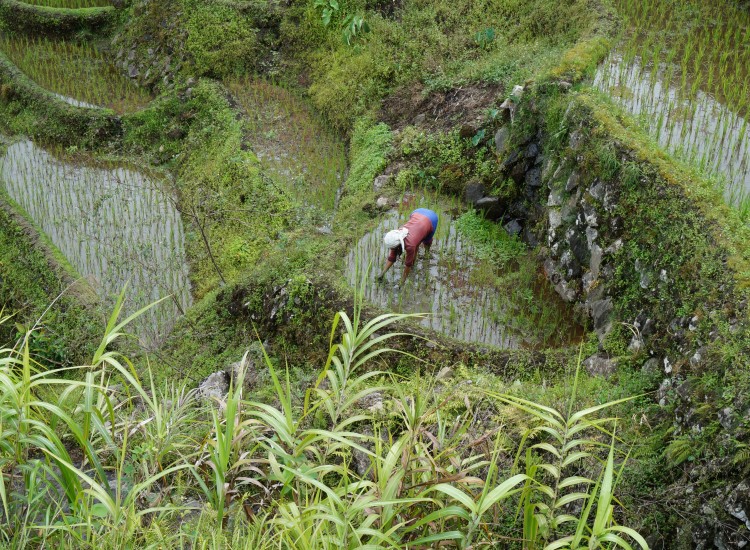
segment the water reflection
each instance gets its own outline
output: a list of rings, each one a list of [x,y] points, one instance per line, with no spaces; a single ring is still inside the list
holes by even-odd
[[[118,294],[125,284],[129,283],[127,310],[131,312],[164,296],[175,295],[137,320],[135,328],[145,345],[157,345],[171,329],[177,316],[191,304],[191,294],[184,248],[184,231],[179,213],[157,182],[140,173],[124,167],[95,167],[65,162],[27,140],[10,145],[0,161],[0,179],[10,197],[24,209],[79,272],[90,279],[103,297],[110,299]]]
[[[595,87],[610,95],[624,107],[629,113],[638,117],[662,147],[677,155],[696,163],[709,174],[719,175],[728,181],[725,191],[726,199],[732,204],[740,204],[750,189],[750,138],[747,134],[747,120],[731,111],[711,96],[699,90],[694,95],[682,93],[677,85],[669,80],[669,66],[662,64],[655,69],[652,65],[643,66],[638,57],[628,63],[620,54],[614,53],[599,66],[594,82]]]
[[[77,107],[86,108],[101,109],[98,106],[67,96],[53,92],[53,95],[59,99],[71,105]]]
[[[349,284],[357,285],[359,276],[370,266],[364,289],[365,298],[370,302],[393,311],[432,314],[420,321],[423,326],[465,341],[480,342],[504,348],[518,348],[523,341],[500,321],[505,311],[504,302],[493,287],[475,285],[472,279],[475,272],[483,267],[472,253],[472,247],[463,240],[449,214],[440,211],[440,221],[431,254],[426,257],[424,248],[420,247],[418,258],[404,288],[396,290],[395,286],[400,280],[403,268],[402,257],[387,274],[384,283],[375,282],[375,277],[383,268],[388,252],[383,243],[383,235],[408,219],[408,213],[401,215],[395,210],[385,215],[380,224],[371,232],[362,237],[347,258]]]

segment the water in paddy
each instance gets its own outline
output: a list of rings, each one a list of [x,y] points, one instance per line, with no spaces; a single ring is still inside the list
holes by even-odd
[[[725,182],[725,196],[731,204],[740,205],[750,191],[750,138],[747,119],[741,117],[710,95],[698,90],[694,93],[685,93],[672,77],[669,65],[663,63],[656,67],[642,64],[640,58],[636,57],[631,61],[626,61],[619,53],[614,53],[599,66],[594,82],[595,87],[611,96],[631,114],[637,117],[661,146],[673,153],[697,164],[707,173],[719,176]]]
[[[318,207],[325,212],[332,212],[346,172],[346,151],[344,142],[332,132],[305,102],[292,91],[267,81],[255,78],[232,79],[225,83],[246,114],[252,149],[261,162],[265,172],[281,184],[303,203]]]
[[[169,333],[175,320],[192,302],[184,246],[184,233],[180,215],[156,179],[124,166],[83,164],[60,158],[26,140],[11,144],[0,160],[0,180],[10,198],[22,207],[82,276],[86,277],[105,300],[113,300],[127,283],[127,311],[132,312],[164,296],[173,295],[136,321],[135,329],[145,346],[155,346]]]
[[[460,232],[452,214],[430,206],[438,212],[440,220],[429,258],[421,246],[413,269],[403,288],[394,288],[402,276],[403,258],[399,259],[386,275],[384,283],[374,280],[384,266],[388,252],[383,243],[384,233],[403,224],[412,208],[400,213],[395,210],[388,212],[374,230],[363,236],[347,256],[347,279],[352,286],[360,286],[365,272],[364,296],[367,301],[388,310],[409,313],[429,313],[421,322],[423,326],[457,339],[509,349],[523,347],[539,348],[550,345],[565,345],[580,339],[581,329],[571,321],[572,315],[533,267],[536,262],[530,261],[531,271],[515,279],[517,284],[512,287],[497,284],[501,272],[489,262],[479,259],[473,246]]]

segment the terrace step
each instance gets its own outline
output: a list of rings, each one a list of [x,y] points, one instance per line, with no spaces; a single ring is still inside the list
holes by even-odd
[[[117,11],[114,6],[73,9],[33,5],[17,0],[0,0],[0,24],[15,33],[38,36],[42,35],[57,38],[76,37],[106,34],[113,29],[117,16]]]
[[[110,109],[89,108],[74,106],[38,85],[15,66],[4,53],[0,52],[0,83],[3,89],[2,101],[7,102],[15,101],[27,110],[38,113],[40,122],[36,127],[29,128],[29,135],[53,141],[62,146],[74,144],[88,146],[100,145],[108,141],[121,139],[122,133],[122,120]]]

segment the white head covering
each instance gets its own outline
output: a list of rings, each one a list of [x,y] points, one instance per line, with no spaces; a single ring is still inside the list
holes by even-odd
[[[405,251],[404,239],[408,236],[408,230],[404,228],[400,228],[402,229],[392,230],[385,234],[384,238],[384,242],[387,248],[391,249],[395,248],[401,244],[402,251]]]

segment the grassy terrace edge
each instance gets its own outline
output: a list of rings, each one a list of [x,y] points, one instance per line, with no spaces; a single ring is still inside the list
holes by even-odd
[[[87,305],[93,304],[96,300],[94,290],[63,254],[52,242],[47,235],[20,205],[9,196],[4,190],[0,189],[0,206],[23,231],[24,235],[36,246],[47,260],[49,268],[64,285],[69,286],[76,284],[81,284],[83,288],[82,292],[77,292],[76,295],[81,298],[83,303]]]
[[[83,360],[93,350],[104,319],[103,313],[99,311],[96,295],[93,289],[22,209],[5,192],[0,192],[0,282],[8,306],[23,314],[12,320],[22,326],[28,322],[27,329],[33,324],[38,328],[30,336],[31,352],[35,360],[50,360],[60,364],[70,364]],[[5,339],[12,335],[14,323],[6,323],[0,327],[0,335]]]
[[[107,32],[113,28],[117,22],[119,16],[117,10],[111,6],[74,9],[49,7],[29,4],[16,0],[0,0],[0,27],[3,31],[23,34],[42,35],[60,38],[84,35],[98,35]]]
[[[40,86],[20,71],[4,54],[0,52],[0,96],[2,100],[0,111],[0,118],[13,133],[24,134],[33,138],[66,146],[74,145],[89,148],[98,148],[97,143],[106,143],[119,140],[122,136],[122,126],[120,118],[111,110],[105,109],[77,107],[66,102]]]
[[[718,245],[722,246],[728,251],[727,266],[732,272],[738,287],[745,289],[750,288],[750,226],[743,222],[737,211],[727,204],[722,194],[711,181],[693,168],[662,150],[638,127],[633,119],[620,111],[613,111],[611,103],[603,101],[596,93],[582,93],[577,99],[591,114],[594,119],[608,135],[629,148],[637,161],[652,165],[659,176],[671,184],[679,187],[686,197],[690,199],[707,222],[707,230]]]
[[[640,166],[649,183],[665,182],[676,190],[674,201],[679,207],[693,210],[704,224],[701,231],[706,240],[698,246],[701,250],[705,246],[713,249],[721,259],[719,263],[738,294],[747,294],[750,284],[750,228],[733,208],[727,205],[722,194],[710,180],[695,169],[664,151],[639,127],[633,118],[595,91],[589,90],[586,83],[592,78],[597,66],[608,54],[616,34],[617,18],[607,2],[598,4],[600,13],[597,24],[590,34],[566,52],[559,64],[535,82],[527,105],[537,102],[542,105],[540,110],[560,108],[564,103],[566,112],[579,111],[572,118],[586,126],[589,133],[595,135],[586,143],[590,148],[602,145],[613,145],[625,161],[632,161]],[[561,80],[571,82],[574,88],[561,99],[549,100],[548,89],[554,89]],[[588,168],[593,172],[600,170],[600,162],[588,162]],[[552,154],[573,154],[562,146]],[[551,116],[548,111],[536,114],[542,118]],[[687,241],[683,244],[688,248],[696,243]]]

